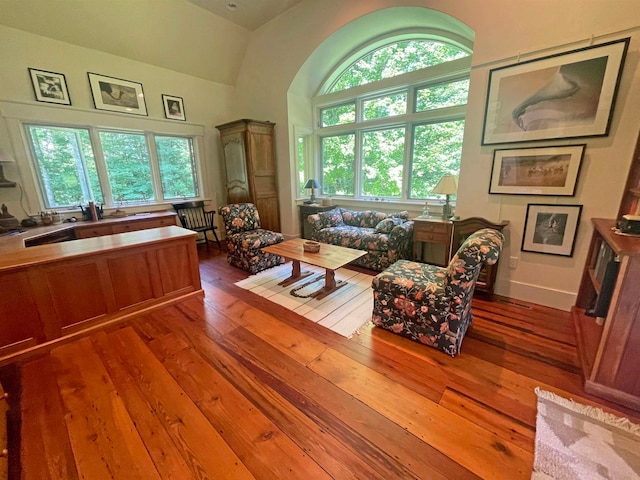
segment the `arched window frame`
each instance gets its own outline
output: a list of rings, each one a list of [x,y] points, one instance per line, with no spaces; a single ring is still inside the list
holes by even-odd
[[[453,39],[438,35],[426,35],[406,34],[374,41],[360,48],[337,64],[322,84],[317,95],[313,99],[315,160],[314,164],[315,174],[318,178],[323,178],[323,142],[327,137],[346,135],[354,135],[354,166],[353,193],[342,194],[325,189],[323,184],[322,194],[359,200],[382,200],[420,203],[429,198],[436,199],[436,196],[429,194],[420,195],[412,194],[411,180],[412,176],[413,136],[416,127],[454,121],[465,121],[466,104],[441,108],[419,112],[415,112],[416,96],[418,91],[423,88],[461,80],[469,81],[471,66],[471,45],[467,42],[462,42],[457,38]],[[450,44],[468,52],[469,56],[455,60],[336,92],[325,93],[335,82],[344,71],[365,55],[384,46],[408,39],[421,40],[428,39]],[[383,196],[374,196],[363,193],[363,162],[362,153],[363,137],[370,132],[395,127],[405,129],[402,168],[402,188],[400,194],[387,197]],[[406,92],[407,109],[405,114],[365,120],[363,118],[363,103],[381,95],[387,95],[394,92]],[[323,127],[322,116],[324,110],[341,105],[353,105],[355,122]],[[438,178],[433,178],[433,184],[437,183]]]

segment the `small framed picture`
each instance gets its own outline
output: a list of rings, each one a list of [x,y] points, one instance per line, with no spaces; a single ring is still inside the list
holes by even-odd
[[[521,249],[523,251],[572,257],[574,248],[576,236],[581,214],[582,205],[528,204],[525,220],[525,227]]]
[[[162,97],[165,115],[167,119],[170,119],[186,121],[186,117],[184,107],[183,99],[180,97],[172,96],[163,94]]]
[[[585,144],[577,145],[495,150],[494,155],[489,193],[496,194],[556,195],[574,196],[576,185],[585,147]]]
[[[51,103],[67,105],[71,105],[71,102],[66,81],[64,74],[29,68],[29,71],[35,95],[37,101]]]
[[[142,84],[140,83],[102,75],[93,73],[88,73],[89,81],[92,93],[94,104],[96,109],[147,116],[147,111]]]

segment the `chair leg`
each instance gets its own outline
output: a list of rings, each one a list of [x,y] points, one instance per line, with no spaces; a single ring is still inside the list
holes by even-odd
[[[222,249],[220,241],[218,237],[215,229],[213,229],[212,232],[213,233],[218,247],[221,252],[222,250]]]

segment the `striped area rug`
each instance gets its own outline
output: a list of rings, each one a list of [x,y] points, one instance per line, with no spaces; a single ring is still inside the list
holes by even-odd
[[[303,264],[301,266],[303,271],[312,271],[313,275],[302,279],[286,288],[277,284],[291,275],[291,264],[287,263],[276,267],[265,270],[236,283],[235,285],[259,295],[337,333],[348,338],[358,331],[360,327],[371,320],[373,301],[373,292],[371,288],[372,276],[342,268],[336,271],[336,280],[346,280],[348,284],[319,301],[313,298],[299,298],[291,295],[290,291],[306,284],[308,285],[296,292],[301,296],[312,292],[324,286],[324,269]]]

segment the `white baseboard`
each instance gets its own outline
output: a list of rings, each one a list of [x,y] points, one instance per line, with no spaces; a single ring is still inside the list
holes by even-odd
[[[507,297],[554,308],[566,311],[570,311],[576,300],[577,293],[552,289],[541,286],[512,281],[501,281],[498,279],[496,283],[495,294]]]

